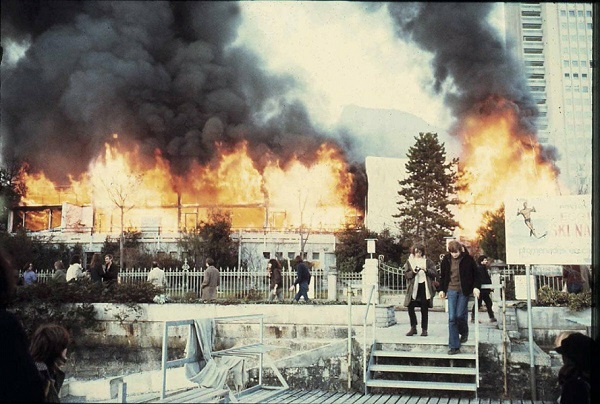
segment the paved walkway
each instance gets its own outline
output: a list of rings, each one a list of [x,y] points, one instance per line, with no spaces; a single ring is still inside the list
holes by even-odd
[[[403,343],[417,343],[448,344],[448,314],[443,311],[429,311],[428,337],[420,337],[421,329],[421,315],[418,309],[416,313],[418,322],[417,334],[413,336],[409,337],[405,335],[410,329],[410,323],[407,310],[395,311],[397,324],[386,328],[376,328],[376,335],[378,340]],[[491,323],[486,312],[479,312],[479,340],[481,343],[498,344],[502,344],[502,330],[498,327],[498,323]],[[475,324],[469,322],[469,342],[466,344],[474,344],[475,336]],[[371,331],[367,329],[367,338],[369,338]],[[502,321],[499,317],[498,321]]]

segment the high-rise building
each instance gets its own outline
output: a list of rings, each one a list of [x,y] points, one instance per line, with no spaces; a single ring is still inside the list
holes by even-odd
[[[562,183],[570,188],[564,192],[580,194],[591,193],[592,169],[592,68],[593,9],[591,3],[504,3],[506,39],[523,62],[530,90],[539,107],[538,130],[539,143],[545,146],[553,146],[558,150],[559,158],[557,165],[561,172],[560,178]]]

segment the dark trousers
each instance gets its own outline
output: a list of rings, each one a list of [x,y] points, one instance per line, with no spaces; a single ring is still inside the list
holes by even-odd
[[[299,283],[299,289],[294,298],[297,302],[299,301],[300,297],[304,297],[304,299],[307,303],[309,301],[308,294],[308,283]]]
[[[480,297],[477,301],[477,309],[481,308],[483,302],[484,303],[485,303],[488,315],[490,319],[495,318],[494,311],[493,313],[492,307],[492,303],[490,295],[490,293],[486,291],[481,291],[480,293]],[[475,305],[474,303],[472,310],[472,315],[474,318]]]
[[[421,308],[421,327],[424,331],[428,329],[428,316],[429,302],[426,298],[425,291],[425,283],[420,283],[418,287],[417,299],[411,301],[408,307],[408,311],[411,327],[415,327],[418,325],[415,310],[416,306]]]

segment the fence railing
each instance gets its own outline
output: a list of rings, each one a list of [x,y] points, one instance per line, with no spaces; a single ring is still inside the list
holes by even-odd
[[[263,270],[245,270],[239,271],[235,268],[220,269],[220,286],[218,290],[218,298],[248,299],[255,300],[267,299],[269,295],[269,278]],[[165,268],[166,286],[166,293],[173,297],[182,297],[197,298],[201,297],[201,286],[204,276],[204,271],[193,268],[186,270],[178,268]],[[407,285],[402,268],[392,267],[380,261],[379,266],[379,291],[384,295],[405,293]],[[326,300],[328,296],[328,279],[329,271],[321,269],[311,269],[312,276],[309,297],[319,300]],[[346,288],[360,285],[362,281],[362,273],[346,272],[337,272],[336,279],[337,296],[342,296]],[[147,281],[150,268],[128,268],[120,271],[119,276],[119,283],[128,284]],[[563,283],[562,276],[552,275],[534,275],[536,283],[536,289],[546,285],[555,290],[563,290]],[[292,270],[285,270],[281,273],[283,277],[284,298],[287,302],[294,297],[295,291],[288,291],[296,276],[296,272]],[[502,269],[500,274],[502,279],[508,283],[513,279],[514,275],[525,275],[525,266],[509,266]],[[53,270],[41,270],[37,272],[38,283],[46,283],[52,278]],[[353,296],[353,300],[361,300],[360,288],[357,293]]]

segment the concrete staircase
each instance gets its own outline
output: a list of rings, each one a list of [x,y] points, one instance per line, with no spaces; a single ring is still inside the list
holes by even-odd
[[[476,397],[477,393],[478,368],[477,355],[474,342],[470,340],[462,345],[460,354],[448,355],[447,338],[414,337],[396,336],[383,336],[375,339],[371,352],[367,369],[366,382],[367,392],[375,394],[409,394],[427,396],[435,396],[437,391],[440,396],[448,397],[450,392],[455,392],[456,397]]]

